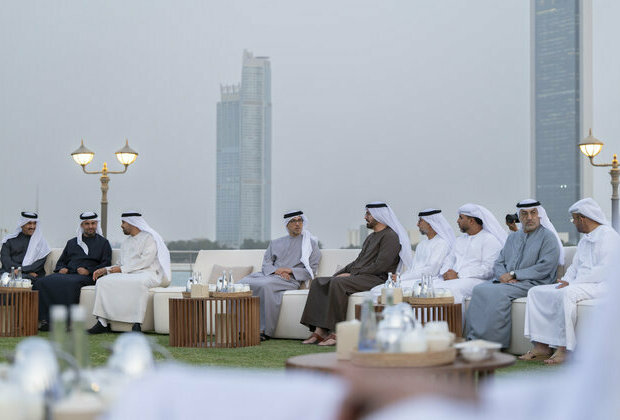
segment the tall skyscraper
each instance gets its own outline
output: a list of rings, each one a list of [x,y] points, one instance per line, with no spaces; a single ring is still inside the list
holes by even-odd
[[[269,57],[254,57],[250,51],[244,51],[243,57],[241,85],[221,86],[221,100],[217,105],[217,161],[216,240],[222,244],[236,248],[246,239],[262,241],[270,239],[271,201],[271,73]]]
[[[534,172],[532,190],[536,198],[542,203],[559,233],[568,234],[569,242],[576,243],[577,232],[570,222],[567,210],[577,200],[592,193],[592,172],[587,160],[582,157],[577,146],[586,135],[592,121],[592,81],[591,39],[592,35],[591,16],[591,0],[531,0],[531,43],[532,117],[532,156]]]

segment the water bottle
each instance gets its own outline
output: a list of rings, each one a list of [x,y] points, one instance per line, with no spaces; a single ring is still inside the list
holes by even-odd
[[[233,273],[231,269],[229,272],[228,288],[229,292],[234,292],[234,282]]]
[[[226,271],[223,271],[222,274],[222,292],[227,292],[228,290],[228,282],[227,275]]]
[[[22,268],[20,265],[17,270],[16,278],[16,282],[17,281],[21,282],[22,280]]]
[[[192,288],[192,277],[188,278],[188,279],[186,283],[186,292],[190,293]]]
[[[222,292],[223,284],[224,281],[223,276],[219,276],[216,283],[216,292]]]
[[[358,350],[361,352],[377,352],[377,347],[376,337],[377,329],[377,324],[376,315],[372,298],[366,298],[362,305],[360,336],[358,344]]]
[[[15,287],[15,268],[13,265],[11,268],[9,279],[8,287]]]
[[[396,273],[396,277],[395,286],[393,287],[397,288],[401,288],[401,275],[400,273]]]
[[[69,352],[69,345],[66,332],[67,322],[67,307],[64,305],[53,305],[50,309],[50,335],[51,341],[56,345],[57,349],[65,352]],[[61,358],[60,361],[61,367],[66,366],[66,362],[63,362]]]
[[[80,368],[84,368],[88,367],[89,363],[88,340],[87,342],[85,323],[86,314],[84,308],[79,305],[71,305],[71,342],[72,354],[77,363]]]

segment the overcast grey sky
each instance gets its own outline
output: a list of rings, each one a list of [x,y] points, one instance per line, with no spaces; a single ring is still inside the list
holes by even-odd
[[[0,186],[1,190],[0,228],[13,229],[19,211],[34,208],[39,187],[39,209],[49,243],[58,247],[75,234],[78,212],[88,209],[99,211],[99,177],[84,174],[69,156],[82,139],[97,154],[89,169],[98,170],[106,160],[111,169],[121,169],[113,154],[128,139],[141,156],[125,175],[110,177],[109,238],[120,242],[119,216],[123,210],[136,208],[168,240],[215,236],[215,110],[220,84],[239,82],[243,49],[271,57],[273,113],[273,179],[272,228],[274,236],[282,235],[281,212],[300,206],[310,218],[310,228],[328,248],[345,245],[347,229],[361,225],[364,203],[374,200],[388,200],[406,227],[415,228],[417,210],[432,206],[442,208],[455,227],[456,208],[466,202],[479,202],[501,217],[520,199],[530,196],[530,24],[528,0],[348,1],[130,1],[85,2],[63,1],[29,2],[6,0],[0,5]],[[620,1],[594,0],[594,134],[607,144],[600,156],[607,161],[620,149],[620,61],[618,52]],[[609,214],[609,177],[604,169],[595,171],[595,197]]]

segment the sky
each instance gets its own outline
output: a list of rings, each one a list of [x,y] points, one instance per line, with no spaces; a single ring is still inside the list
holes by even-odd
[[[282,213],[301,207],[309,218],[309,228],[327,248],[346,245],[347,231],[363,224],[364,203],[377,200],[388,201],[406,227],[414,230],[419,209],[440,207],[456,230],[456,209],[467,201],[483,204],[500,218],[513,211],[515,202],[531,196],[530,127],[530,31],[529,0],[350,1],[167,1],[97,2],[4,0],[0,6],[0,108],[0,229],[13,230],[20,211],[38,209],[46,239],[56,248],[75,235],[80,211],[100,209],[99,179],[94,175],[85,175],[69,156],[83,142],[96,153],[89,170],[100,170],[105,161],[111,170],[123,169],[113,154],[126,140],[140,155],[125,175],[110,175],[108,237],[114,242],[121,241],[120,212],[136,209],[167,240],[215,237],[215,190],[216,110],[221,84],[239,83],[243,49],[271,58],[273,115],[272,236],[283,236]],[[615,40],[620,39],[620,1],[596,0],[593,9],[593,95],[594,135],[606,143],[599,161],[611,161],[611,154],[620,150],[620,58]],[[594,169],[594,196],[609,216],[611,187],[606,169]]]

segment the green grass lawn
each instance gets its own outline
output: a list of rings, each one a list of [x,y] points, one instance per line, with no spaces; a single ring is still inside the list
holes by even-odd
[[[198,365],[266,369],[283,369],[287,358],[298,355],[322,352],[332,352],[335,348],[327,348],[314,345],[303,345],[300,340],[278,340],[274,339],[264,342],[259,346],[231,349],[204,349],[169,347],[168,342],[168,335],[146,334],[148,338],[165,347],[177,361]],[[114,333],[88,336],[92,366],[104,365],[110,353],[109,349],[119,335]],[[524,362],[518,361],[514,366],[496,371],[499,375],[534,371],[555,369],[555,366],[547,366],[540,362]],[[15,347],[23,338],[0,338],[0,361],[7,361],[6,355],[12,353]],[[39,333],[39,337],[47,338],[49,333]]]

